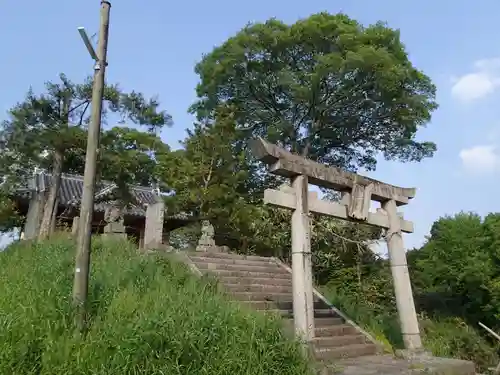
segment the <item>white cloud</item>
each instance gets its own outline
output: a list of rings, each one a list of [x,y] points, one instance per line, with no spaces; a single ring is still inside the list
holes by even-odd
[[[495,171],[498,166],[500,166],[500,157],[497,152],[495,146],[489,145],[485,145],[481,146],[476,146],[469,148],[460,150],[459,156],[462,161],[463,167],[469,172],[478,174],[489,173]]]
[[[490,59],[485,59],[474,61],[474,71],[454,79],[454,84],[451,91],[453,97],[464,102],[468,102],[482,98],[493,93],[496,89],[500,87],[500,58],[494,58]]]

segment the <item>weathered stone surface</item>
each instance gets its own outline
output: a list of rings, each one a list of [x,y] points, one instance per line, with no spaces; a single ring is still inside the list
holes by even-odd
[[[24,229],[24,240],[31,240],[37,238],[42,218],[46,195],[45,192],[35,192],[31,200],[25,222]]]
[[[356,184],[364,186],[373,184],[372,197],[373,200],[382,201],[393,199],[400,205],[408,204],[409,199],[414,198],[416,192],[414,188],[404,188],[388,184],[363,176],[334,167],[324,165],[291,153],[282,148],[270,143],[259,137],[259,138],[252,141],[252,151],[257,158],[270,166],[271,173],[286,177],[291,177],[299,175],[305,175],[309,177],[309,182],[320,187],[331,188],[339,191],[350,190]]]
[[[119,234],[126,233],[126,230],[124,225],[120,222],[111,222],[106,225],[103,230],[105,234],[114,233]]]
[[[378,349],[370,337],[352,323],[333,307],[327,305],[321,299],[314,302],[314,338],[311,342],[311,352],[317,360],[318,374],[329,375],[414,375],[421,374],[450,375],[475,375],[473,362],[444,358],[438,358],[422,353],[409,352],[405,358],[400,358],[390,355],[376,355]],[[185,254],[198,274],[205,273],[215,274],[224,288],[243,305],[268,313],[280,315],[284,320],[284,329],[293,333],[293,310],[290,271],[283,267],[278,267],[274,260],[270,258],[232,254],[192,252]],[[227,270],[227,266],[231,267],[232,271]],[[263,267],[268,272],[262,273]],[[289,275],[285,280],[284,275]]]
[[[163,232],[165,209],[165,205],[163,201],[161,201],[151,204],[149,204],[146,210],[145,230],[144,237],[144,249],[146,250],[157,249],[161,247],[163,240]]]
[[[75,238],[78,234],[79,226],[79,216],[75,216],[73,219],[72,226],[72,234]]]
[[[454,359],[434,357],[431,356],[411,359],[404,359],[396,358],[390,355],[385,355],[381,356],[365,356],[352,359],[347,359],[338,361],[330,367],[330,371],[323,374],[354,375],[411,375],[424,374],[447,375],[475,375],[475,370],[473,362]]]
[[[196,251],[205,252],[227,252],[228,250],[227,246],[221,247],[217,246],[214,239],[215,231],[213,225],[207,220],[202,221],[201,235],[196,248]]]
[[[125,226],[120,222],[111,222],[106,225],[103,230],[103,236],[109,238],[113,238],[126,239],[127,237]]]
[[[318,199],[314,199],[314,194],[309,194],[308,204],[310,212],[326,215],[346,220],[355,221],[348,214],[346,205],[333,202],[325,201]],[[287,190],[283,191],[270,189],[266,189],[264,193],[264,203],[274,205],[283,208],[294,210],[296,206],[296,197]],[[380,227],[385,229],[389,229],[389,217],[382,211],[375,213],[368,212],[367,217],[364,223],[370,225]],[[414,229],[413,223],[400,218],[401,222],[401,230],[406,233],[412,233]]]
[[[361,221],[366,221],[368,218],[371,200],[371,195],[373,184],[365,186],[358,184],[354,184],[351,195],[351,199],[348,208],[348,216],[353,219]]]

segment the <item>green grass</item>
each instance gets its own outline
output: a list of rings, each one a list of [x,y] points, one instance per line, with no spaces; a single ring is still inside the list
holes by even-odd
[[[455,358],[473,361],[479,371],[483,371],[492,366],[495,367],[498,363],[499,359],[497,354],[499,347],[493,345],[480,335],[478,331],[469,326],[461,318],[436,318],[420,315],[419,321],[422,334],[424,347],[434,355],[440,357]],[[351,295],[336,289],[326,287],[321,290],[327,298],[350,318],[369,333],[378,341],[383,344],[387,352],[393,352],[397,349],[403,349],[403,343],[398,318],[393,314],[375,314],[365,301],[356,299]]]
[[[281,321],[241,309],[218,292],[215,284],[209,280],[200,280],[189,273],[183,265],[160,256],[140,255],[132,245],[126,242],[116,243],[97,238],[93,243],[90,289],[89,293],[91,326],[84,337],[75,333],[72,322],[71,297],[73,274],[74,245],[69,239],[61,237],[46,243],[16,243],[0,254],[0,374],[10,375],[15,374],[107,374],[167,374],[214,375],[309,374],[309,365],[302,355],[297,343],[289,340],[282,334]]]

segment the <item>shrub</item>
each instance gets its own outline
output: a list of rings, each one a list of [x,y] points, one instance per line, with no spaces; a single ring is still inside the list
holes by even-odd
[[[495,367],[499,359],[497,355],[498,345],[494,346],[460,318],[444,318],[430,317],[422,314],[418,317],[422,334],[424,347],[434,355],[440,357],[455,358],[472,361],[476,364],[476,368],[483,371],[491,366]],[[347,294],[343,290],[324,286],[323,291],[325,295],[333,304],[374,337],[378,341],[383,344],[388,352],[403,348],[403,343],[397,315],[393,311],[393,306],[387,307],[387,313],[379,309],[374,309],[368,301],[358,294]]]
[[[254,312],[243,310],[220,294],[212,281],[199,279],[191,275],[183,265],[165,257],[139,254],[132,244],[96,238],[93,242],[91,276],[89,295],[90,327],[85,336],[76,334],[73,328],[71,305],[74,247],[71,241],[62,237],[45,243],[16,243],[0,254],[0,374],[107,374],[191,374],[229,374],[307,374],[309,366],[296,342],[287,340],[282,333],[280,321]]]

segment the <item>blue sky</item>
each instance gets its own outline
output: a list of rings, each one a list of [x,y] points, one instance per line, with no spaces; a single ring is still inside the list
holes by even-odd
[[[377,171],[370,176],[401,186],[417,188],[417,196],[405,210],[405,218],[415,223],[416,232],[406,237],[408,247],[421,244],[434,220],[443,215],[466,210],[486,214],[491,211],[500,211],[500,198],[496,197],[500,166],[500,123],[499,119],[500,97],[500,45],[496,26],[500,12],[500,2],[491,0],[475,2],[462,0],[450,1],[342,0],[332,1],[321,0],[309,1],[285,0],[240,2],[226,0],[212,1],[185,1],[175,2],[154,0],[142,1],[123,0],[112,2],[107,78],[109,82],[119,82],[125,90],[135,89],[149,95],[158,94],[163,105],[174,117],[175,126],[162,132],[164,140],[176,148],[193,120],[186,110],[194,100],[197,80],[193,67],[202,55],[235,33],[249,21],[263,21],[274,16],[289,23],[320,11],[343,12],[365,24],[385,20],[391,27],[399,28],[413,63],[432,77],[438,88],[439,109],[426,129],[420,131],[419,138],[434,141],[439,145],[436,156],[419,164],[404,164],[381,162]],[[56,79],[59,72],[64,72],[75,81],[92,73],[92,63],[77,33],[77,26],[85,26],[90,35],[97,31],[99,16],[99,1],[26,1],[3,0],[0,15],[0,34],[2,38],[2,58],[0,62],[0,120],[9,108],[23,97],[28,88],[42,89],[44,81]]]

